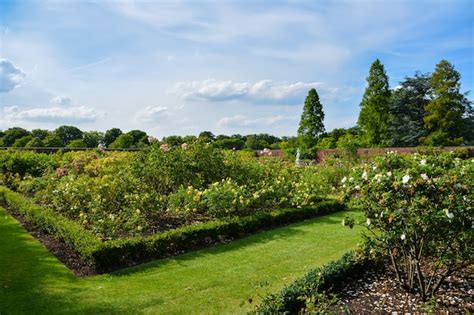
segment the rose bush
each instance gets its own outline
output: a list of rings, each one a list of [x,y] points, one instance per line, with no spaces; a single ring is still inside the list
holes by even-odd
[[[473,257],[474,231],[473,227],[474,213],[473,205],[474,195],[474,160],[463,160],[453,153],[434,155],[424,155],[404,156],[392,153],[382,157],[375,158],[373,162],[354,168],[351,173],[341,180],[346,193],[345,197],[363,210],[366,216],[366,224],[370,233],[367,241],[372,248],[385,251],[389,256],[399,280],[407,290],[419,292],[423,300],[435,294],[444,280],[453,273],[472,263]]]
[[[169,146],[165,150],[157,143],[145,152],[117,152],[95,151],[71,152],[55,155],[55,164],[51,167],[43,167],[41,172],[5,172],[18,191],[33,197],[35,202],[79,223],[104,240],[122,236],[145,235],[193,222],[249,215],[281,208],[298,207],[312,207],[319,200],[330,192],[335,183],[339,181],[344,168],[336,162],[305,167],[297,167],[292,163],[277,159],[259,160],[239,152],[223,151],[204,144],[191,144],[184,148]],[[29,153],[34,161],[43,161],[35,157],[35,153]],[[7,160],[18,160],[14,157]]]

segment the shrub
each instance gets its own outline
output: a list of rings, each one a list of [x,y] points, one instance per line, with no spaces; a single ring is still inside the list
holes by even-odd
[[[347,198],[355,198],[357,204],[361,206],[367,218],[367,226],[371,235],[368,242],[375,248],[383,249],[390,257],[398,279],[407,290],[420,292],[421,298],[425,300],[436,293],[445,278],[473,261],[474,232],[472,225],[474,218],[473,202],[474,198],[474,160],[461,160],[452,153],[427,156],[422,155],[406,156],[391,154],[377,158],[371,163],[355,168],[352,173],[343,179],[346,188]]]
[[[12,151],[0,151],[0,184],[7,185],[10,187],[16,187],[19,180],[23,179],[26,176],[38,177],[43,175],[47,171],[55,168],[58,164],[58,155],[41,154],[28,151]]]
[[[364,258],[361,256],[352,252],[348,252],[342,256],[339,260],[331,262],[325,266],[311,270],[306,274],[281,290],[277,293],[271,294],[263,298],[262,302],[256,308],[256,313],[267,314],[298,314],[304,311],[305,307],[310,307],[321,300],[321,295],[324,296],[329,293],[337,293],[347,283],[355,278],[359,277],[366,270],[374,266],[375,262]],[[308,306],[308,302],[314,304]]]

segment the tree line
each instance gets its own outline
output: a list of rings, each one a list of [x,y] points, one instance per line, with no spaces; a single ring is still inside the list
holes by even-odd
[[[96,131],[83,131],[76,127],[64,125],[52,131],[44,129],[34,129],[30,131],[20,127],[13,127],[0,132],[0,147],[56,147],[79,148],[96,148],[100,144],[108,148],[144,148],[155,142],[164,144],[165,143],[171,146],[178,146],[184,143],[192,143],[196,142],[209,143],[218,148],[240,150],[244,149],[259,150],[266,148],[276,149],[280,149],[280,145],[289,139],[289,137],[283,137],[281,138],[264,133],[244,135],[236,134],[231,136],[223,135],[215,135],[209,131],[203,131],[197,136],[192,135],[184,136],[175,135],[164,137],[160,140],[148,135],[145,131],[137,130],[132,130],[128,132],[124,132],[118,128],[113,128],[104,132]]]
[[[283,149],[291,156],[300,148],[304,157],[312,158],[317,150],[337,148],[353,150],[362,147],[409,147],[423,145],[429,146],[474,145],[474,113],[471,102],[467,97],[467,93],[461,93],[460,73],[446,60],[439,61],[432,74],[416,72],[414,76],[407,77],[395,88],[389,88],[389,79],[383,64],[377,59],[371,65],[367,79],[367,85],[360,106],[360,112],[356,126],[349,128],[337,128],[329,132],[325,132],[323,107],[316,89],[311,89],[306,97],[296,137],[277,137],[269,134],[231,135],[215,135],[209,131],[203,131],[197,136],[168,136],[159,141],[140,130],[123,131],[118,128],[112,128],[105,132],[95,131],[82,131],[74,126],[61,126],[53,131],[42,129],[27,130],[19,127],[10,128],[0,132],[0,147],[49,147],[94,148],[100,144],[110,148],[140,148],[148,146],[152,142],[159,142],[174,146],[198,141],[211,144],[217,148],[240,150],[244,149],[259,150],[266,148],[275,149]]]
[[[474,145],[474,113],[471,102],[467,97],[467,93],[461,93],[461,75],[449,61],[442,60],[437,64],[432,74],[416,72],[414,76],[405,78],[398,86],[392,89],[389,86],[389,78],[382,63],[377,59],[371,65],[364,94],[360,106],[360,112],[356,126],[347,129],[338,128],[326,133],[323,125],[324,112],[315,88],[310,90],[306,99],[298,131],[298,137],[296,145],[302,147],[307,154],[312,155],[316,150],[336,148],[353,149],[361,147],[388,147],[443,146]]]

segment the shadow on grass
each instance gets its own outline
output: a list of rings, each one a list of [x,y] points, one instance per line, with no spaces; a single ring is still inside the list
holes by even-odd
[[[58,260],[40,243],[36,240],[12,217],[0,207],[0,314],[46,314],[72,312],[80,305],[78,298],[84,290],[79,287],[79,279]],[[114,305],[102,305],[98,303],[85,309],[81,306],[80,312],[102,312],[115,313]]]
[[[109,274],[114,277],[129,276],[138,273],[145,273],[149,270],[161,266],[165,266],[169,264],[177,264],[186,267],[188,262],[205,257],[216,255],[216,259],[220,254],[231,251],[237,251],[246,247],[269,242],[284,238],[288,238],[309,233],[299,227],[317,222],[322,224],[337,225],[341,225],[342,213],[336,213],[310,219],[271,230],[264,231],[238,239],[226,244],[219,244],[206,248],[163,259],[160,259],[117,271]]]
[[[252,235],[227,244],[223,244],[173,257],[155,261],[107,275],[83,278],[78,278],[71,272],[44,247],[29,235],[18,222],[0,208],[0,314],[23,314],[92,313],[130,313],[138,307],[143,310],[164,303],[159,292],[145,297],[140,295],[140,290],[152,291],[154,287],[145,288],[137,285],[146,279],[147,274],[169,265],[178,265],[186,267],[196,259],[211,257],[219,259],[223,253],[231,251],[237,252],[244,248],[281,239],[304,235],[310,232],[301,227],[315,223],[340,227],[340,222],[345,213],[335,213]],[[130,280],[134,282],[132,286],[138,291],[127,297],[131,285],[127,277],[139,276]],[[98,287],[110,280],[111,282],[104,293]],[[135,301],[135,296],[140,296],[140,301]]]

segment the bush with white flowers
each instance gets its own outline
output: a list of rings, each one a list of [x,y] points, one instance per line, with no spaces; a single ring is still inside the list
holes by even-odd
[[[474,225],[474,159],[460,159],[454,152],[439,155],[419,156],[404,156],[396,154],[389,154],[356,168],[342,180],[346,198],[362,208],[365,213],[369,236],[368,243],[374,249],[381,249],[388,254],[399,280],[406,289],[412,292],[418,292],[424,300],[434,295],[445,279],[455,272],[473,263]]]

